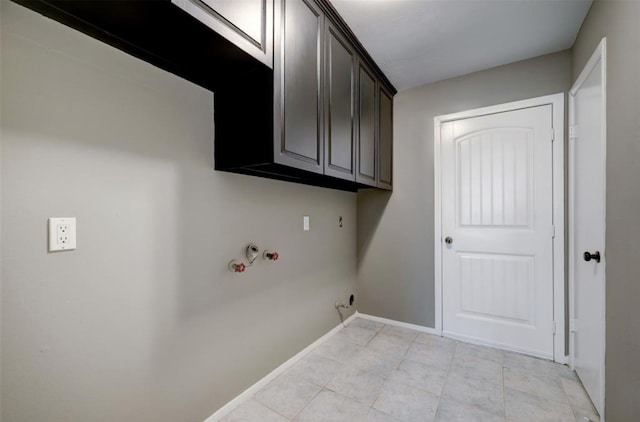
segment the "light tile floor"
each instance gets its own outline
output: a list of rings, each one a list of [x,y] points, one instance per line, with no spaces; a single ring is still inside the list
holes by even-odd
[[[391,422],[575,422],[600,421],[598,416],[575,373],[566,366],[514,353],[468,344],[360,318],[356,318],[348,325],[262,389],[224,418],[224,422],[340,421]]]

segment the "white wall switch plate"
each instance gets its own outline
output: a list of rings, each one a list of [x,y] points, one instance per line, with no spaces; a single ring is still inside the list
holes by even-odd
[[[72,250],[76,249],[76,218],[49,218],[49,252]]]
[[[303,230],[305,231],[309,231],[310,229],[310,220],[309,216],[304,216],[303,219]]]

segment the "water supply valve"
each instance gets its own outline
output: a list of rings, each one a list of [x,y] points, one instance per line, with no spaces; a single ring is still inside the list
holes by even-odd
[[[265,249],[263,256],[265,260],[273,261],[277,261],[279,257],[279,256],[278,252],[274,252],[266,250]]]
[[[232,260],[229,264],[229,270],[234,273],[243,273],[246,269],[246,265],[243,263],[236,260]]]

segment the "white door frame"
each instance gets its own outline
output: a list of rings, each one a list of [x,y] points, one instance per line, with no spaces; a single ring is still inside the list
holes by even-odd
[[[606,66],[606,36],[601,41],[576,80],[569,93],[569,124],[570,132],[575,124],[575,95],[582,85],[599,62],[601,62],[602,91],[603,89],[602,102],[603,119],[602,130],[603,147],[602,156],[604,170],[602,175],[604,190],[603,195],[604,199],[603,210],[603,234],[606,241],[606,147],[607,139],[606,116],[606,93],[607,89]],[[576,252],[574,232],[575,193],[574,185],[575,179],[575,145],[569,133],[569,172],[568,231],[569,241],[568,258],[569,266],[568,271],[569,277],[569,316],[571,322],[575,317],[575,267],[573,258]],[[601,363],[602,384],[601,422],[605,422],[605,363],[606,341],[606,259],[600,264],[603,265],[602,314],[603,321],[602,342],[603,347],[602,354],[603,359]],[[574,343],[574,335],[570,332],[569,341],[569,366],[574,369],[574,357],[575,352]],[[606,246],[602,254],[606,253]]]
[[[555,229],[555,236],[553,240],[553,272],[554,278],[553,291],[555,331],[554,340],[554,361],[561,363],[567,363],[567,357],[565,351],[565,276],[564,269],[565,265],[564,214],[564,112],[564,93],[550,95],[492,106],[434,117],[434,193],[435,202],[434,213],[434,244],[435,326],[436,332],[442,336],[442,218],[441,207],[442,203],[441,180],[441,125],[446,122],[546,105],[551,105],[552,109],[553,141],[552,175],[553,185],[553,222]]]

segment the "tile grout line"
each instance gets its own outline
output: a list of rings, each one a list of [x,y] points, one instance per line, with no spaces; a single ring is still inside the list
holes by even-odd
[[[369,330],[375,332],[374,336],[369,339],[366,344],[362,346],[364,348],[361,350],[365,350],[369,345],[388,325],[381,323],[382,327],[376,331],[374,330]],[[374,408],[374,406],[382,392],[383,388],[381,388],[376,397],[368,407],[368,414],[373,410],[375,410],[395,418],[396,417],[385,412],[380,411]],[[326,388],[336,394],[345,398],[353,401],[357,403],[364,404],[359,402],[353,398],[345,395],[337,391],[332,390],[325,386],[331,382],[329,380],[323,388]],[[383,386],[386,381],[385,377],[381,377],[379,375],[375,374],[365,371],[360,371],[368,374],[380,377],[383,380]],[[401,357],[400,362],[403,361]],[[357,357],[357,353],[354,357]],[[351,343],[354,344],[356,343]],[[360,346],[362,345],[357,345]],[[405,354],[406,356],[406,351]],[[398,365],[399,367],[399,362]]]
[[[504,352],[503,355],[503,359],[501,365],[502,384],[503,404],[503,411],[505,422],[507,422],[506,401],[506,388],[505,383],[504,370],[505,366],[504,365]]]
[[[454,340],[456,343],[455,349],[452,357],[451,358],[443,386],[440,395],[438,395],[438,402],[436,410],[436,413],[434,417],[434,421],[436,420],[438,415],[440,411],[440,407],[443,395],[448,382],[449,382],[449,377],[452,371],[453,367],[453,360],[458,350],[459,345],[460,343]]]
[[[377,401],[382,393],[386,379],[383,378],[383,383],[381,388],[376,397],[371,404],[369,408],[369,413],[371,413],[371,411],[375,409],[374,406]],[[367,344],[367,347],[373,340],[375,338],[382,332],[387,325],[383,324],[381,329],[377,331],[375,335],[372,338]]]
[[[456,347],[453,352],[453,356],[451,356],[451,360],[449,362],[449,367],[447,370],[447,374],[444,378],[444,382],[442,385],[442,389],[438,395],[438,404],[436,407],[436,412],[433,418],[434,422],[438,419],[438,415],[440,412],[440,405],[442,402],[442,397],[444,394],[444,389],[446,388],[449,381],[449,376],[453,367],[453,359],[458,351],[458,347],[459,343],[456,341]]]
[[[369,345],[384,329],[388,325],[381,323],[382,327],[377,330],[370,330],[366,328],[360,327],[358,328],[366,329],[375,333],[364,345],[355,344],[364,348],[355,355],[351,360],[357,357],[357,356],[362,350],[366,350]],[[324,388],[326,388],[330,391],[345,398],[353,401],[359,403],[358,401],[350,397],[344,395],[337,391],[332,390],[325,386],[331,382],[331,380],[326,383]],[[368,414],[374,409],[374,405],[377,400],[382,392],[382,387],[380,391],[376,397],[370,405],[368,405]],[[372,374],[366,371],[361,371],[371,375],[379,376],[376,374]],[[384,377],[379,377],[383,379],[383,386],[385,381]],[[344,365],[347,366],[346,362]]]
[[[254,395],[244,402],[245,403],[251,400],[255,401],[259,404],[279,415],[286,419],[287,420],[292,422],[293,418],[290,418],[257,399]],[[225,419],[228,415],[229,416],[232,412],[225,416]]]
[[[375,409],[377,411],[379,411],[379,410],[373,407],[378,400],[384,389],[384,386],[388,379],[388,376],[387,378],[383,378],[383,385],[375,400],[374,401],[371,406],[371,409]],[[408,352],[411,347],[411,345],[410,345],[399,360],[394,370],[397,370],[402,362],[404,361]],[[386,324],[384,324],[383,329],[381,329],[378,333],[378,334],[382,332],[383,331],[385,327],[390,327],[390,325]],[[400,420],[400,419],[393,415],[389,415],[397,419]],[[415,344],[415,339],[411,342]],[[380,411],[381,412],[388,415],[388,413]],[[417,334],[416,337],[417,339]]]
[[[322,387],[321,387],[319,391],[315,393],[311,399],[309,399],[301,409],[300,411],[296,413],[293,417],[288,420],[291,421],[292,421],[304,411],[309,405],[325,388],[324,386]]]

